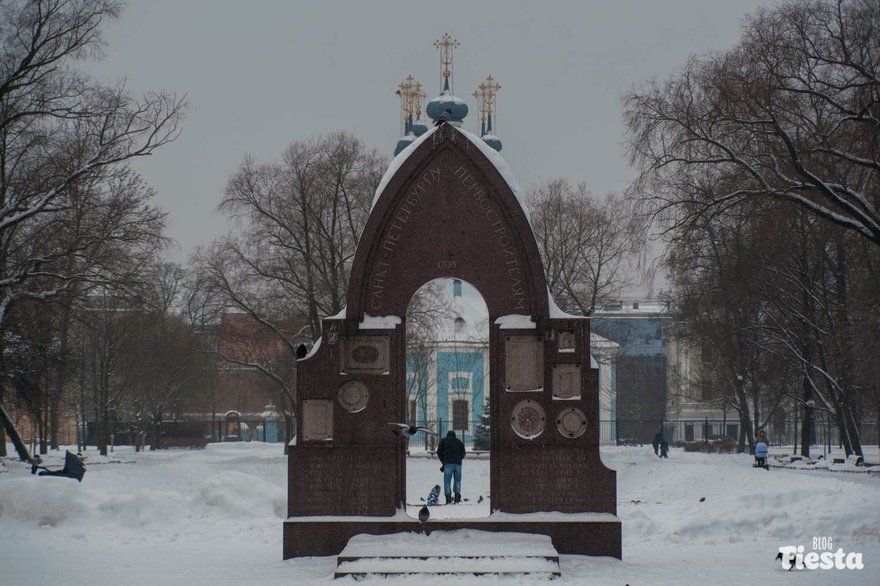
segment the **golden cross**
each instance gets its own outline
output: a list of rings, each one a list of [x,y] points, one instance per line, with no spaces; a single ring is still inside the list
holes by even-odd
[[[449,77],[451,73],[451,68],[453,57],[453,50],[461,45],[461,44],[447,33],[445,33],[441,38],[434,42],[434,47],[440,49],[441,55],[441,63],[443,66],[443,77]]]
[[[496,97],[498,92],[501,88],[500,84],[496,83],[494,79],[491,75],[488,75],[485,82],[479,86],[485,91],[487,110],[490,114],[494,109]]]

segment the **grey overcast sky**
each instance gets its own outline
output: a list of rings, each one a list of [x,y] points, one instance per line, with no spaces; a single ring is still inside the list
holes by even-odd
[[[743,16],[770,2],[754,0],[482,1],[323,1],[131,0],[120,20],[105,27],[106,57],[89,70],[108,80],[125,77],[131,91],[166,90],[187,94],[189,108],[180,139],[135,165],[158,192],[158,204],[170,213],[169,234],[180,243],[172,257],[183,262],[195,248],[227,232],[225,219],[215,211],[226,182],[248,152],[261,162],[274,161],[289,142],[340,129],[350,131],[390,155],[399,137],[399,102],[394,89],[410,73],[423,83],[430,99],[439,92],[441,81],[439,55],[432,43],[447,31],[461,43],[454,57],[454,90],[471,108],[463,127],[477,133],[479,124],[472,93],[488,73],[502,85],[497,102],[497,132],[504,145],[502,153],[523,188],[541,179],[564,176],[574,182],[585,181],[596,194],[623,190],[633,175],[625,159],[620,97],[632,85],[673,72],[691,55],[726,49],[737,41]]]

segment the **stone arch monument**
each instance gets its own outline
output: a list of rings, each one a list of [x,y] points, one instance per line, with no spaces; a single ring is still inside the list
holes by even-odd
[[[346,311],[323,321],[323,335],[309,356],[299,361],[297,383],[297,442],[289,450],[288,517],[284,524],[284,557],[338,554],[353,535],[461,528],[548,534],[559,552],[621,557],[621,526],[616,514],[616,478],[599,457],[598,374],[589,352],[589,320],[561,313],[549,297],[543,266],[523,203],[519,200],[503,159],[479,138],[445,123],[422,135],[393,161],[379,189],[356,253],[348,289]],[[411,296],[425,283],[439,277],[459,278],[476,286],[488,307],[490,328],[491,516],[484,518],[430,520],[425,526],[405,514],[405,444],[389,430],[388,422],[405,421],[406,336],[404,318]]]

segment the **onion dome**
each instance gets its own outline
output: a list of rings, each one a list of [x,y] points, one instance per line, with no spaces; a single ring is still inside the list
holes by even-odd
[[[401,99],[401,111],[403,124],[402,137],[396,145],[394,152],[395,156],[413,142],[415,138],[428,130],[428,126],[419,120],[413,121],[414,112],[418,119],[421,114],[421,104],[425,95],[422,91],[422,86],[412,75],[408,75],[398,87],[396,93]]]
[[[403,150],[413,142],[416,138],[413,131],[412,115],[410,114],[406,120],[404,131],[404,135],[398,142],[394,151],[394,156],[396,156]]]
[[[485,143],[495,150],[500,152],[502,149],[502,141],[492,132],[492,114],[489,112],[485,133],[481,137]]]
[[[450,88],[453,68],[453,52],[460,44],[448,34],[445,34],[433,44],[440,52],[440,60],[442,68],[443,88],[440,94],[426,104],[425,113],[436,123],[442,118],[446,121],[456,126],[460,126],[468,112],[468,108],[464,101],[454,96]]]
[[[415,134],[409,133],[400,139],[397,144],[394,150],[394,156],[396,156],[408,146],[416,139]]]
[[[425,122],[420,119],[416,119],[411,125],[411,129],[413,133],[417,138],[429,130],[429,126]]]
[[[468,113],[468,107],[464,101],[452,95],[449,89],[449,77],[444,77],[444,85],[443,90],[440,95],[430,100],[427,104],[425,110],[426,114],[436,123],[445,112],[448,111],[448,122],[453,123],[455,125],[460,125]]]
[[[493,112],[495,111],[497,94],[501,87],[490,74],[485,81],[479,85],[473,95],[478,100],[481,123],[481,129],[480,138],[488,145],[496,151],[501,151],[502,145],[501,140],[493,133]]]

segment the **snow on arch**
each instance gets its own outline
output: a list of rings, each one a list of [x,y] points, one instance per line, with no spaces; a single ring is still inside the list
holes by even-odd
[[[456,130],[466,137],[470,143],[477,147],[480,151],[494,166],[512,191],[525,215],[530,223],[530,217],[525,195],[509,166],[500,154],[474,134],[461,128],[457,128]],[[372,212],[391,179],[414,151],[431,136],[437,132],[438,127],[433,127],[416,139],[399,153],[390,163],[375,192],[370,211]]]

